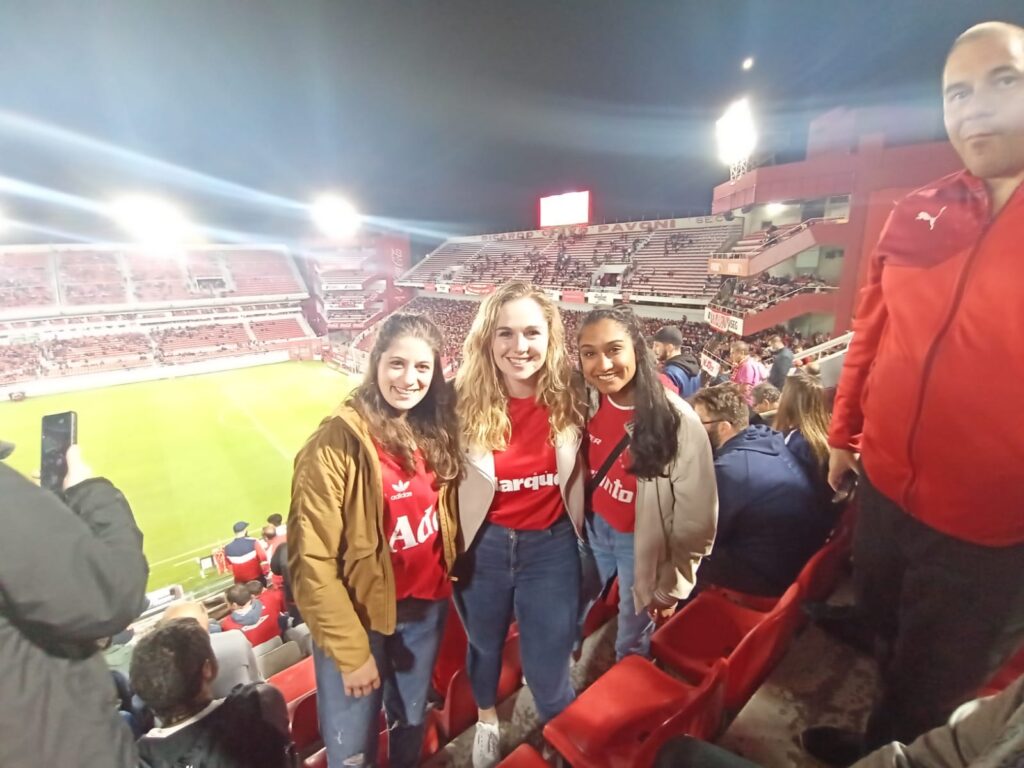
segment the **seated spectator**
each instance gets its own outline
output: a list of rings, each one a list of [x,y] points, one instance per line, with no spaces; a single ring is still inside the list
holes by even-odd
[[[280,629],[276,615],[258,599],[254,599],[245,584],[236,584],[227,590],[226,597],[232,612],[220,622],[222,629],[226,631],[236,629],[242,632],[251,645],[257,646],[280,635]]]
[[[694,397],[693,405],[706,429],[714,451],[719,500],[718,532],[711,557],[701,565],[698,577],[702,584],[712,584],[756,595],[779,596],[788,588],[806,562],[826,540],[832,526],[819,512],[812,482],[798,460],[787,448],[782,434],[762,425],[750,426],[747,408],[737,385],[726,384],[700,390]]]
[[[266,589],[260,581],[252,580],[245,585],[254,601],[259,601],[266,607],[271,616],[276,617],[283,633],[288,627],[287,615],[285,611],[285,601],[283,590],[275,588]]]
[[[160,621],[161,625],[177,619],[189,618],[194,620],[210,632],[211,643],[218,666],[218,673],[212,684],[212,692],[215,698],[224,698],[238,685],[264,681],[252,645],[240,630],[222,631],[220,626],[215,623],[211,624],[205,605],[198,601],[175,601],[168,606]]]
[[[283,520],[283,516],[277,512],[268,516],[267,523],[275,527],[278,536],[282,538],[282,540],[287,536],[287,527]]]
[[[214,698],[211,687],[218,670],[208,633],[193,619],[176,619],[163,624],[140,640],[131,664],[131,684],[142,700],[154,711],[161,725],[151,730],[137,742],[142,764],[152,768],[179,766],[236,766],[240,768],[291,768],[297,764],[288,733],[288,717],[284,699],[278,690],[266,684],[252,684],[239,687],[225,698]]]
[[[224,547],[224,553],[231,567],[236,584],[243,584],[254,579],[263,580],[269,567],[269,561],[265,550],[261,543],[254,538],[248,536],[248,523],[240,521],[233,525],[234,539]]]
[[[827,439],[830,422],[825,393],[819,378],[802,370],[789,377],[783,390],[773,426],[784,435],[788,448],[801,463],[812,479],[826,509],[833,494],[827,482],[829,451]]]
[[[777,388],[767,381],[763,381],[752,389],[752,398],[753,402],[750,414],[750,424],[763,424],[771,426],[771,416],[777,410],[781,393]],[[769,417],[766,421],[765,415]]]

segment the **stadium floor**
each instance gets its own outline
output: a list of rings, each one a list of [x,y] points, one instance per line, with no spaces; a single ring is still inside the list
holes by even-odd
[[[231,527],[238,519],[249,522],[255,535],[270,513],[288,514],[292,458],[323,417],[337,405],[352,385],[349,377],[319,362],[291,362],[238,370],[141,383],[0,403],[0,437],[18,444],[8,463],[25,474],[39,471],[40,419],[44,414],[70,410],[78,412],[79,440],[84,455],[97,474],[109,477],[127,496],[145,537],[144,548],[151,567],[149,590],[176,583],[191,591],[202,587],[197,558],[232,538]]]

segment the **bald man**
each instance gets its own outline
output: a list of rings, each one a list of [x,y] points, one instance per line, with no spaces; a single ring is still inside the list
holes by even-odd
[[[835,765],[850,764],[867,750],[894,740],[906,743],[946,720],[1024,640],[1024,418],[1019,407],[1024,378],[1024,53],[1024,28],[1004,23],[986,23],[969,29],[952,45],[942,77],[946,132],[966,168],[916,191],[895,205],[874,253],[856,313],[855,332],[839,381],[830,436],[830,483],[836,488],[848,472],[860,473],[861,509],[854,545],[858,602],[878,640],[882,693],[863,734],[816,727],[803,733],[803,746],[818,758]],[[980,377],[981,365],[999,360],[999,375]]]
[[[264,681],[252,646],[240,630],[221,631],[210,635],[211,643],[217,662],[218,672],[211,689],[214,698],[225,698],[236,685]],[[178,618],[192,618],[209,633],[210,626],[209,615],[203,603],[194,601],[177,601],[168,606],[160,621],[161,625]]]

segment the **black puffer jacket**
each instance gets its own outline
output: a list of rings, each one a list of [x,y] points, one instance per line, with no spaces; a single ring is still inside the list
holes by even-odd
[[[68,768],[119,768],[138,764],[131,732],[117,714],[117,694],[111,675],[98,651],[97,641],[120,632],[141,612],[149,569],[142,552],[142,537],[125,497],[105,479],[89,479],[68,490],[65,503],[51,492],[41,489],[0,462],[0,670],[0,766],[7,768],[36,768],[41,765]]]

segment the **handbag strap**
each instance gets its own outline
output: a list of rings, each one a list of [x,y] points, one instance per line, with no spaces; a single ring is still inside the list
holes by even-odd
[[[612,465],[625,449],[631,440],[628,431],[614,447],[602,465],[589,481],[587,485],[588,491],[592,493],[600,484],[610,470]]]

